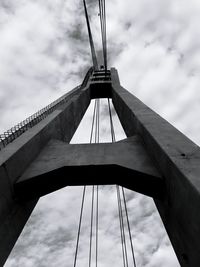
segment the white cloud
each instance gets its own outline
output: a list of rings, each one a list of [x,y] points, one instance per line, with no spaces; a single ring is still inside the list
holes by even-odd
[[[118,68],[122,85],[132,92],[153,109],[168,120],[196,142],[200,144],[199,134],[200,130],[199,118],[200,108],[199,85],[200,59],[198,34],[200,20],[199,13],[200,5],[198,0],[185,1],[171,0],[166,2],[157,0],[145,0],[125,1],[115,0],[106,2],[107,10],[108,48],[109,64]],[[28,0],[8,1],[1,0],[0,6],[0,29],[1,33],[0,52],[0,91],[1,131],[5,130],[80,83],[86,69],[91,63],[89,45],[81,1],[65,1],[61,0],[35,1]],[[77,222],[80,206],[81,188],[68,188],[42,198],[18,242],[6,266],[72,266]],[[138,266],[157,266],[161,267],[170,266],[178,266],[177,260],[152,201],[148,198],[127,190],[128,205]],[[116,198],[114,190],[109,187],[101,190],[101,219],[100,239],[102,239],[99,266],[103,267],[112,265],[121,266],[121,254],[118,227],[116,205]],[[89,7],[94,35],[95,44],[100,50],[99,23],[97,13],[97,7],[90,1]],[[82,241],[79,265],[87,265],[87,253],[84,249],[88,244],[88,221],[84,220]],[[108,140],[109,129],[105,117],[106,104],[102,102],[101,114],[102,118],[102,139]],[[76,136],[73,141],[86,142],[89,138],[89,127],[82,125],[80,137]],[[117,125],[118,139],[123,137],[122,131]],[[91,107],[85,125],[91,120]],[[89,215],[89,209],[85,214],[85,220]],[[85,206],[90,206],[88,201]]]

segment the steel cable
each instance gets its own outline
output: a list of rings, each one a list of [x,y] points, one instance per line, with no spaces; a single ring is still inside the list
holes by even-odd
[[[89,256],[89,267],[91,267],[92,253],[92,242],[93,226],[93,221],[94,205],[94,186],[92,186],[92,198],[91,202],[92,200],[91,211],[91,217],[90,232],[90,241]]]
[[[100,114],[100,101],[99,99],[95,99],[93,114],[91,131],[90,138],[90,144],[91,144],[93,139],[94,139],[94,143],[99,143],[100,127],[99,128],[100,122],[100,118],[99,120]],[[91,215],[90,232],[90,236],[89,255],[89,267],[91,267],[92,257],[92,246],[93,230],[94,210],[94,194],[95,188],[93,185],[92,188],[92,196]],[[97,267],[98,263],[98,208],[99,203],[98,196],[98,186],[96,186],[96,236],[96,248],[95,252],[96,254],[95,261],[96,267]]]
[[[128,228],[129,236],[131,247],[132,254],[134,267],[136,267],[136,261],[134,253],[133,243],[132,238],[130,227],[130,224],[128,216],[128,210],[127,208],[125,194],[124,189],[122,186],[122,191],[124,203],[125,211],[127,220],[127,224]]]
[[[121,223],[122,239],[123,241],[122,242],[124,243],[124,247],[125,263],[127,265],[124,265],[128,267],[128,258],[127,249],[126,242],[125,229],[123,216],[122,203],[121,204],[120,190],[118,184],[116,187],[117,188],[118,200],[118,204],[120,216]]]
[[[100,17],[101,33],[102,41],[103,53],[104,65],[106,71],[107,69],[107,42],[106,38],[107,40],[106,33],[106,13],[105,4],[105,0],[99,0],[99,13]]]
[[[111,134],[112,142],[115,142],[116,141],[114,128],[112,116],[111,108],[110,104],[110,100],[108,97],[108,107],[109,111],[110,125]]]
[[[92,143],[93,132],[94,128],[95,119],[96,113],[96,109],[97,103],[95,99],[94,109],[93,114],[92,125],[90,137],[90,143]]]
[[[124,248],[123,235],[122,226],[121,215],[120,208],[119,199],[118,186],[116,185],[117,198],[118,206],[118,212],[120,227],[121,244],[122,250],[123,262],[123,266],[126,267],[125,252]]]
[[[82,200],[81,207],[80,216],[78,230],[77,238],[76,247],[74,261],[74,267],[76,267],[77,258],[79,243],[80,235],[81,227],[82,219],[83,211],[85,196],[86,187],[85,185],[83,189]]]
[[[88,32],[89,40],[91,51],[92,58],[94,69],[94,70],[98,70],[98,63],[95,50],[92,34],[90,26],[90,24],[87,10],[86,1],[84,0],[83,1],[84,8],[86,21]]]
[[[99,208],[99,201],[98,197],[99,199],[98,192],[98,184],[96,187],[96,267],[97,267],[98,263],[98,224],[99,218],[98,220],[99,214],[99,210],[98,212]]]

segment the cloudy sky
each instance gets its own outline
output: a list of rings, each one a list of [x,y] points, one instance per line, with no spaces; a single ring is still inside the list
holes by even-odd
[[[199,120],[200,108],[200,96],[199,92],[200,76],[200,48],[199,44],[200,4],[198,0],[133,0],[122,1],[118,0],[107,0],[107,26],[109,66],[115,66],[118,70],[122,85],[175,126],[195,142],[200,145],[200,124]],[[2,132],[70,90],[81,82],[87,69],[91,64],[91,60],[82,2],[81,0],[0,0],[0,108],[1,112],[0,121],[0,131]],[[5,266],[9,267],[20,266],[30,267],[37,266],[72,266],[77,228],[77,220],[80,208],[80,196],[83,189],[70,187],[59,191],[42,198],[30,219]],[[158,214],[151,199],[134,192],[126,191],[138,267],[175,267],[179,266]],[[118,267],[122,266],[120,247],[119,224],[117,217],[116,193],[113,187],[102,187],[100,191],[100,231],[99,266],[104,267],[114,265]],[[80,250],[77,266],[88,266],[89,215],[91,188],[88,188],[84,216]],[[99,56],[101,47],[97,0],[88,0],[89,10],[95,45]],[[91,121],[91,107],[82,125],[74,138],[72,142],[88,142],[89,138],[88,126]],[[106,119],[106,105],[102,102],[101,111],[102,126],[101,141],[109,141]],[[125,137],[118,123],[116,129],[118,139]]]

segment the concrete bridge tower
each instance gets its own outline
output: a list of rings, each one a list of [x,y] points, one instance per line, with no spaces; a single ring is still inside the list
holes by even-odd
[[[3,265],[37,202],[40,197],[62,187],[71,185],[116,184],[152,197],[157,207],[181,266],[200,267],[200,151],[199,147],[121,86],[116,69],[95,71],[91,68],[87,73],[82,84],[60,98],[51,104],[1,135],[0,168],[0,266]],[[128,138],[119,142],[103,144],[69,144],[91,100],[98,98],[111,98],[127,137]],[[94,170],[97,175],[93,176]]]

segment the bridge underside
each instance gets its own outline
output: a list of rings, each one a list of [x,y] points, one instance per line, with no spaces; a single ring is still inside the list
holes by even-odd
[[[15,184],[15,192],[20,199],[31,199],[42,196],[53,191],[61,188],[65,186],[90,185],[99,184],[104,185],[113,184],[117,184],[152,197],[160,199],[163,197],[164,189],[164,184],[163,180],[151,161],[143,147],[139,137],[136,136],[116,143],[71,145],[59,140],[51,140],[32,164],[27,169],[20,179]]]
[[[67,185],[100,184],[117,184],[153,197],[170,239],[181,265],[194,267],[199,266],[200,260],[200,217],[199,213],[200,207],[200,148],[171,125],[120,86],[116,69],[111,69],[111,77],[107,72],[105,81],[101,80],[102,73],[87,77],[84,81],[84,86],[78,88],[68,95],[63,103],[57,106],[55,110],[32,128],[28,130],[7,146],[0,153],[0,223],[0,266],[3,265],[37,202],[39,197]],[[68,145],[82,118],[92,98],[103,98],[111,97],[116,111],[128,138],[122,141],[112,144],[100,144]]]

